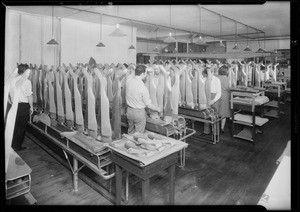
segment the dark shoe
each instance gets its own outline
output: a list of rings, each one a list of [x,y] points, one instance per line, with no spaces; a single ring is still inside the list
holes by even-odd
[[[224,129],[221,129],[221,134],[225,133]]]

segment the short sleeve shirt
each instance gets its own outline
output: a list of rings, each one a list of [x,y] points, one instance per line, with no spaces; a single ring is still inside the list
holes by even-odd
[[[20,89],[19,98],[19,102],[28,103],[28,96],[32,95],[33,91],[32,93],[32,85],[30,80],[26,79],[26,81],[21,85]],[[13,100],[14,95],[11,91],[10,96],[11,94],[11,100]]]
[[[140,109],[144,108],[151,103],[149,92],[142,80],[135,77],[126,81],[126,101],[127,105],[133,108],[136,108]]]

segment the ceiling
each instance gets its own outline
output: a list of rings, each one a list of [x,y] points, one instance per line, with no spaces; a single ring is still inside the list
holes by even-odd
[[[100,22],[100,14],[103,14],[102,19],[103,24],[113,25],[117,23],[121,25],[125,25],[137,27],[138,36],[141,35],[148,38],[156,38],[156,36],[161,39],[168,35],[171,26],[173,34],[176,33],[176,37],[190,38],[198,33],[203,34],[207,41],[217,39],[221,39],[219,35],[222,35],[222,40],[229,40],[234,41],[236,29],[238,34],[237,39],[240,40],[261,38],[264,36],[267,38],[290,37],[290,2],[278,1],[276,2],[267,2],[261,5],[170,5],[124,5],[120,6],[114,5],[103,6],[87,5],[54,6],[54,17],[73,19],[96,23]],[[45,16],[52,16],[52,6],[9,6],[9,9],[17,11]]]

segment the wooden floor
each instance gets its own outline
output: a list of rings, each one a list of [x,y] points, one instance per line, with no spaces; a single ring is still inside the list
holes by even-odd
[[[225,133],[221,135],[220,143],[214,145],[200,141],[197,134],[187,139],[188,147],[186,150],[186,166],[183,168],[176,167],[175,182],[175,205],[256,205],[267,186],[277,168],[276,161],[283,151],[287,143],[290,139],[291,133],[290,103],[288,101],[284,106],[284,114],[280,120],[273,118],[269,118],[270,121],[263,127],[263,134],[258,134],[254,144],[248,141],[237,139],[232,139],[230,135],[230,123],[226,123]],[[79,182],[79,192],[74,192],[72,188],[72,176],[71,171],[61,164],[38,145],[27,137],[24,144],[30,148],[20,153],[19,154],[32,169],[32,184],[31,193],[37,200],[37,205],[109,205],[113,203],[113,198],[115,194],[115,180],[105,181],[88,169],[82,169],[83,176]],[[168,178],[165,172],[163,172],[150,179],[150,205],[164,205],[168,204]],[[129,183],[129,200],[128,205],[137,205],[141,204],[141,182],[134,176],[130,174]],[[97,192],[86,184],[87,183],[95,188],[95,184],[100,184],[109,195],[102,195]],[[52,148],[52,150],[59,155],[61,162],[63,155],[59,149]],[[197,124],[195,126],[200,132],[201,126]],[[125,185],[125,179],[122,184]],[[99,187],[95,189],[99,191]]]

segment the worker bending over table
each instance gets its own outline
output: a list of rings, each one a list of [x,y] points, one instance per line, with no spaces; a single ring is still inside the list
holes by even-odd
[[[127,110],[128,130],[128,134],[132,134],[136,132],[144,133],[146,124],[146,107],[152,110],[160,112],[160,109],[152,104],[148,90],[144,83],[147,75],[146,70],[146,65],[137,65],[135,71],[135,77],[127,80],[126,83],[126,96]]]

